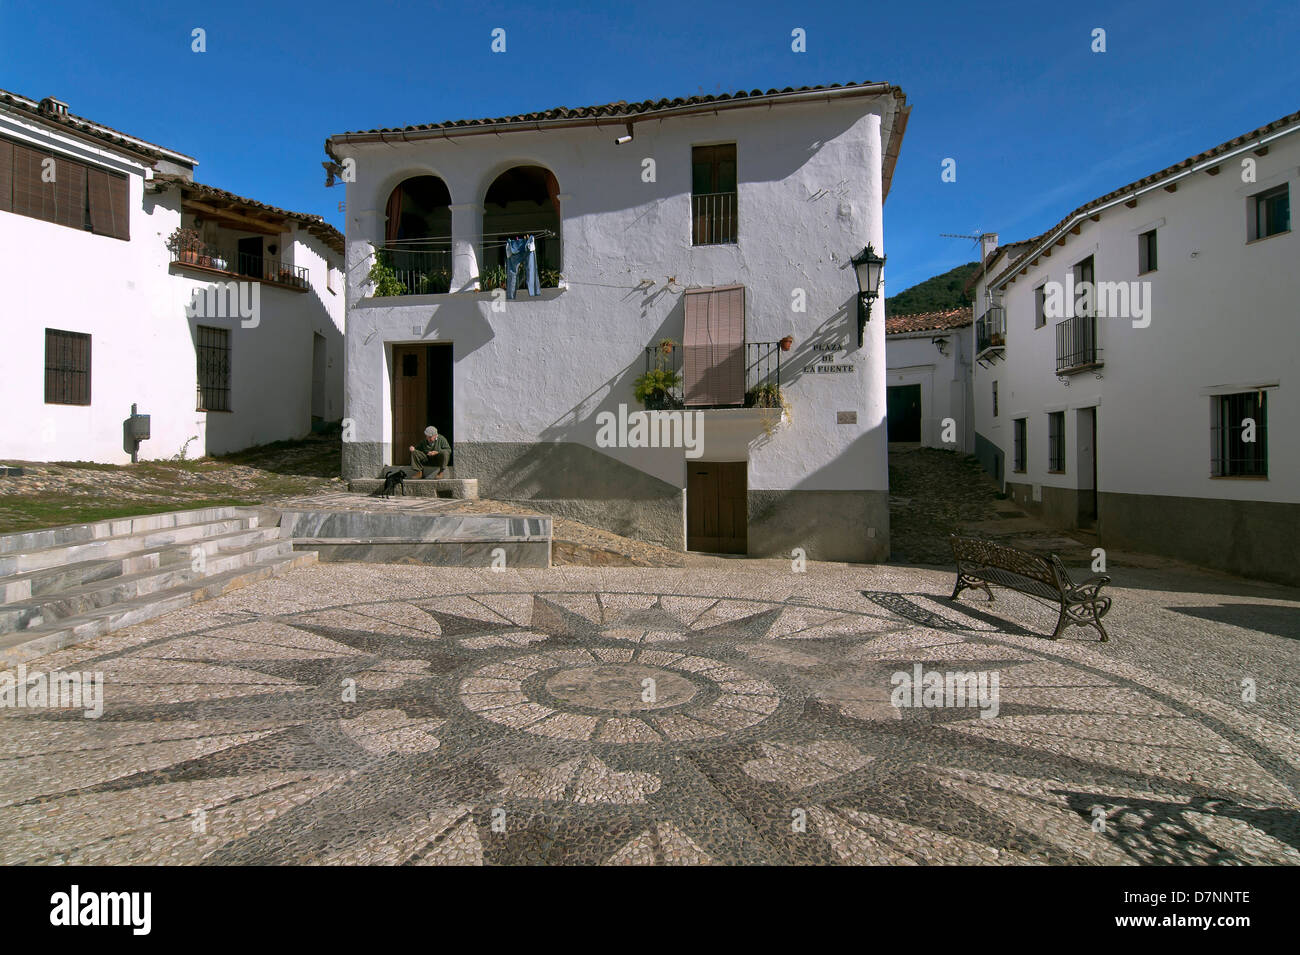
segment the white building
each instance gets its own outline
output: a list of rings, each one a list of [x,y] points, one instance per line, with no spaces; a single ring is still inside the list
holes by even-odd
[[[1100,545],[1163,554],[1253,577],[1300,583],[1297,542],[1300,531],[1300,335],[1295,322],[1300,242],[1290,228],[1290,197],[1300,174],[1300,119],[1298,112],[1084,204],[1038,238],[990,253],[975,281],[975,390],[977,452],[1015,500],[1062,527],[1096,527]]]
[[[859,345],[858,286],[850,260],[869,244],[883,250],[881,214],[909,110],[897,87],[873,83],[609,105],[333,136],[326,147],[347,187],[347,286],[349,319],[344,471],[348,477],[375,477],[384,465],[409,463],[408,449],[430,421],[453,441],[456,476],[477,478],[486,497],[522,501],[667,546],[770,555],[802,548],[809,559],[883,560],[888,554],[884,307],[876,300]],[[697,448],[612,446],[602,424],[641,411],[633,383],[658,362],[683,377],[667,404],[704,421]],[[486,290],[501,280],[505,238],[536,234],[543,285],[537,297]],[[368,280],[378,248],[393,271],[382,287]],[[772,396],[777,376],[789,414],[751,405]]]
[[[890,443],[916,443],[922,446],[971,453],[974,445],[971,366],[972,342],[971,334],[972,310],[968,307],[910,315],[890,315],[886,324],[888,434]]]
[[[319,217],[292,213],[192,182],[196,160],[72,114],[64,103],[0,92],[0,253],[6,288],[0,387],[7,422],[0,429],[0,460],[82,460],[123,464],[134,446],[124,432],[133,405],[150,419],[150,436],[137,448],[141,459],[220,453],[308,433],[314,423],[342,418],[343,327],[342,236]],[[183,226],[191,240],[170,252],[167,241]]]

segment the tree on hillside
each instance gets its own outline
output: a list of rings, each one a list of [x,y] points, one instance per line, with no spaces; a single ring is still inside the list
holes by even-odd
[[[971,262],[924,281],[886,299],[886,313],[892,316],[924,313],[965,307],[970,304],[970,299],[963,291],[964,284],[978,268],[978,262]]]

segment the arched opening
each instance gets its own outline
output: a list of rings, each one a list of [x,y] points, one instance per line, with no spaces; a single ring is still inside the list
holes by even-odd
[[[433,294],[449,292],[452,278],[450,192],[442,179],[432,175],[410,177],[394,187],[387,200],[384,243],[380,250],[375,294]]]
[[[559,282],[562,259],[559,184],[551,170],[535,165],[519,165],[500,174],[489,187],[484,199],[482,255],[480,261],[481,288],[488,289],[504,287],[507,261],[507,239],[532,234],[535,240],[538,273],[541,287],[556,287]],[[520,271],[521,286],[527,277]]]

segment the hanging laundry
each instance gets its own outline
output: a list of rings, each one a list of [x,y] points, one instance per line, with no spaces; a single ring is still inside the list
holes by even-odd
[[[507,258],[506,267],[506,298],[512,300],[516,298],[517,272],[520,265],[526,266],[525,283],[531,297],[540,293],[539,279],[536,261],[536,245],[534,236],[530,234],[524,237],[507,239],[505,246]]]

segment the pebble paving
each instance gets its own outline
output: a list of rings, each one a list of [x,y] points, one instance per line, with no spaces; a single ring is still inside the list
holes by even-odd
[[[102,672],[105,710],[96,720],[73,708],[0,708],[0,863],[332,864],[1300,864],[1299,592],[1212,577],[1131,572],[1117,583],[1106,645],[1082,627],[1050,641],[1056,611],[1005,591],[991,604],[970,593],[950,602],[952,574],[929,569],[811,564],[797,575],[785,561],[690,569],[580,568],[525,572],[323,563],[29,663],[28,672]],[[895,706],[895,682],[920,671],[997,675],[997,705]]]

